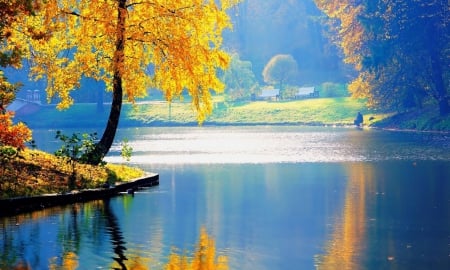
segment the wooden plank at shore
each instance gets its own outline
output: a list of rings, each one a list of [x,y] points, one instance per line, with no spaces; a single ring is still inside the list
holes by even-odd
[[[147,174],[146,176],[127,182],[116,184],[115,186],[102,188],[82,190],[63,194],[47,194],[39,196],[21,197],[0,200],[0,216],[12,216],[21,213],[34,211],[54,206],[57,206],[102,199],[115,196],[121,193],[130,190],[135,190],[142,187],[149,187],[159,185],[159,174]]]

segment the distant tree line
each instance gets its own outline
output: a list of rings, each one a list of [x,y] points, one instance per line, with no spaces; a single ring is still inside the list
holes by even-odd
[[[291,55],[298,64],[298,75],[294,82],[298,85],[315,85],[327,81],[344,83],[349,77],[354,75],[354,70],[342,61],[342,56],[337,48],[327,36],[328,25],[323,23],[324,19],[321,12],[312,0],[293,1],[283,0],[247,0],[240,3],[231,14],[234,26],[233,31],[224,36],[224,44],[228,50],[237,52],[244,61],[251,61],[255,77],[261,84],[264,80],[262,71],[273,56],[280,54]]]
[[[424,0],[407,1],[403,0],[372,0],[368,1],[332,0],[315,0],[316,4],[330,19],[330,23],[336,34],[336,41],[343,51],[345,62],[352,64],[358,72],[357,78],[352,81],[349,88],[353,96],[367,98],[369,105],[377,108],[401,111],[422,107],[425,103],[433,104],[438,108],[441,116],[449,114],[450,110],[449,102],[450,62],[450,25],[449,6],[447,0],[438,0],[434,1]]]

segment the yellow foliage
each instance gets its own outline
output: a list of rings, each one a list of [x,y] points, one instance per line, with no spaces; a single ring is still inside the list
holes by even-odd
[[[68,187],[68,182],[73,172],[74,168],[64,160],[51,154],[36,150],[26,149],[20,152],[20,157],[0,166],[0,199],[17,196],[23,196],[40,195],[44,193],[57,193],[67,191]],[[124,182],[143,176],[146,173],[140,169],[129,167],[122,165],[108,164],[104,167],[85,164],[76,164],[76,185],[80,188],[95,188],[101,186],[109,177],[111,182],[119,181]],[[12,191],[4,192],[11,186],[15,187]]]
[[[201,228],[200,235],[197,247],[192,257],[185,255],[180,255],[174,251],[169,255],[168,260],[163,269],[168,270],[229,270],[227,256],[217,256],[216,253],[215,243],[214,239],[209,236],[205,228]],[[145,261],[150,258],[145,259],[140,257],[135,258],[129,258],[124,262],[127,269],[134,270],[149,270],[150,268],[145,265]],[[114,262],[114,269],[118,267]]]
[[[361,5],[353,1],[343,0],[315,0],[316,5],[329,17],[338,21],[339,23],[339,43],[345,55],[344,61],[347,63],[353,64],[357,70],[360,70],[362,66],[361,62],[362,60],[362,47],[364,36],[364,28],[357,18],[363,13],[363,9]]]
[[[118,181],[125,181],[128,179],[135,179],[141,177],[145,175],[144,171],[138,168],[134,167],[129,167],[122,164],[116,164],[108,163],[107,165],[106,163],[106,168],[112,172],[113,172],[116,177]]]
[[[368,73],[364,72],[365,73],[360,73],[358,77],[351,82],[348,87],[349,91],[352,95],[353,97],[358,98],[364,98],[368,96],[370,91],[370,86],[367,82],[369,78],[366,77],[370,75]]]
[[[11,45],[22,44],[33,64],[31,75],[37,79],[46,77],[48,100],[56,96],[60,98],[58,108],[65,109],[73,103],[70,92],[80,86],[80,80],[83,76],[105,81],[108,90],[112,90],[114,72],[122,77],[125,98],[132,102],[137,98],[145,96],[150,87],[158,88],[164,93],[167,100],[171,101],[186,89],[193,98],[193,108],[198,111],[198,120],[202,121],[211,110],[211,90],[222,92],[224,86],[216,76],[217,69],[226,69],[230,60],[228,54],[220,48],[222,43],[222,31],[232,26],[226,11],[241,0],[222,0],[219,5],[213,0],[161,0],[147,1],[125,0],[93,0],[89,1],[67,0],[47,0],[42,5],[42,9],[34,16],[25,16],[11,27],[12,34]],[[121,33],[125,34],[123,44],[117,42]],[[119,8],[119,2],[125,3],[125,9]],[[118,45],[123,45],[123,51],[118,49]]]
[[[21,122],[14,124],[12,119],[15,114],[11,112],[2,113],[0,110],[0,146],[10,146],[21,149],[25,149],[25,143],[31,140],[32,136],[32,132],[25,124]]]
[[[208,270],[228,270],[228,258],[225,256],[216,256],[215,241],[207,233],[205,228],[201,228],[200,237],[193,259],[190,263],[186,256],[173,253],[170,255],[169,260],[165,267],[166,270],[195,270],[199,269]]]
[[[73,252],[68,252],[63,255],[62,261],[62,265],[60,266],[57,265],[57,257],[52,258],[50,261],[49,269],[52,270],[73,270],[77,269],[79,264],[78,261],[78,256]]]

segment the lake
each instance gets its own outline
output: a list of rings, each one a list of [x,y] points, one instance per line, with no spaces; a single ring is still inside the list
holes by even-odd
[[[195,253],[203,228],[215,243],[215,256],[227,257],[229,269],[450,269],[450,134],[401,132],[334,127],[257,126],[253,127],[135,128],[118,130],[117,141],[107,159],[110,162],[125,162],[120,156],[121,142],[126,139],[134,151],[130,164],[160,174],[160,186],[135,192],[134,196],[125,194],[111,199],[48,209],[6,218],[0,218],[0,269],[9,269],[23,264],[32,269],[100,269],[163,269],[172,252],[189,255]],[[40,130],[34,133],[38,146],[49,151],[56,151],[55,131]]]

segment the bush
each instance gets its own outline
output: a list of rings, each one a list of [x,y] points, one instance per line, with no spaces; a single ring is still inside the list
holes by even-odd
[[[320,97],[328,97],[332,98],[337,97],[347,97],[349,96],[349,92],[347,88],[347,85],[343,84],[327,82],[326,82],[319,86]]]
[[[97,133],[85,134],[81,135],[77,133],[72,134],[72,136],[68,136],[61,133],[61,131],[57,131],[55,138],[61,140],[63,144],[60,149],[55,152],[55,156],[59,157],[68,164],[69,164],[72,170],[71,176],[68,185],[70,190],[76,187],[77,169],[77,164],[87,164],[89,160],[88,159],[89,154],[92,153],[95,148],[95,141],[97,138]],[[104,165],[104,162],[101,162],[101,165]]]
[[[21,149],[25,149],[25,143],[31,140],[32,136],[31,130],[23,123],[19,123],[14,126],[12,119],[15,113],[11,112],[7,112],[3,114],[0,112],[0,146],[10,146]]]

